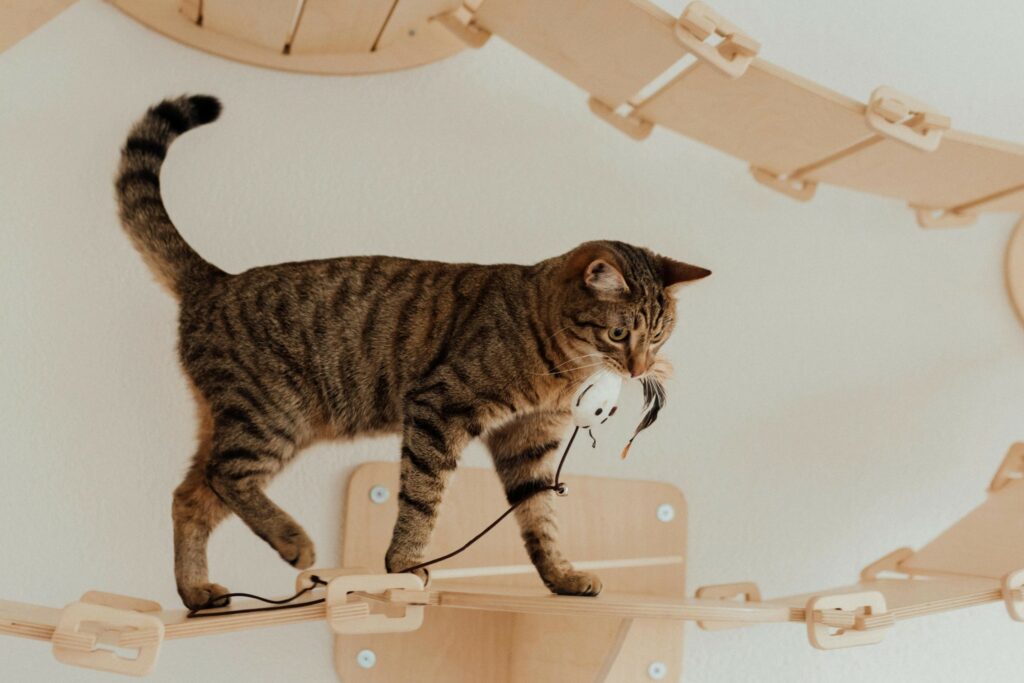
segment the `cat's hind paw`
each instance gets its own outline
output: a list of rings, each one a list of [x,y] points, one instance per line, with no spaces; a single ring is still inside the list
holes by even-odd
[[[223,586],[215,583],[205,583],[192,586],[179,587],[178,592],[186,607],[191,610],[226,606],[230,604],[229,590]]]
[[[572,570],[551,578],[546,578],[545,582],[551,591],[560,595],[583,596],[596,596],[601,592],[603,585],[601,579],[595,574],[587,572]]]

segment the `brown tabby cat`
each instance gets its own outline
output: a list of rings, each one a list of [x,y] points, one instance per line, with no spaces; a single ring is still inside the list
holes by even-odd
[[[400,509],[385,564],[390,572],[416,565],[429,539],[448,479],[468,441],[480,435],[488,446],[510,502],[521,501],[552,484],[553,456],[569,423],[569,402],[579,383],[600,366],[637,378],[647,373],[674,326],[673,286],[710,275],[708,271],[620,242],[590,242],[533,266],[453,264],[379,256],[343,258],[260,267],[232,276],[204,260],[181,238],[160,200],[159,172],[169,144],[182,132],[217,119],[221,104],[209,95],[166,100],[148,111],[132,130],[123,149],[116,187],[123,227],[154,273],[180,300],[180,360],[194,388],[201,416],[200,440],[192,465],[172,500],[177,590],[188,608],[200,608],[228,592],[208,579],[206,549],[211,530],[232,511],[293,566],[306,569],[314,563],[314,546],[298,523],[264,494],[263,487],[305,446],[319,439],[388,433],[402,434]],[[550,490],[530,498],[516,513],[528,554],[546,585],[557,594],[596,595],[602,587],[597,576],[575,570],[559,550]]]

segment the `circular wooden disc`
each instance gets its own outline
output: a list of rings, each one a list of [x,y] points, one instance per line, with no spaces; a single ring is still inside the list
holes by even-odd
[[[352,75],[392,71],[419,66],[453,55],[466,46],[437,22],[424,20],[416,29],[373,52],[336,53],[294,53],[288,54],[213,30],[206,29],[190,20],[179,11],[180,0],[109,0],[113,5],[132,18],[164,35],[187,45],[218,56],[253,65],[280,70],[317,74]]]
[[[1024,218],[1022,218],[1013,231],[1007,247],[1005,263],[1006,280],[1010,298],[1020,320],[1024,324]]]

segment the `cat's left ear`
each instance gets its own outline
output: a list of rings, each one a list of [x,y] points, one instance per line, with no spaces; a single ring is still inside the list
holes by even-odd
[[[707,269],[662,256],[660,259],[660,265],[662,284],[666,289],[704,278],[711,275],[711,271]]]

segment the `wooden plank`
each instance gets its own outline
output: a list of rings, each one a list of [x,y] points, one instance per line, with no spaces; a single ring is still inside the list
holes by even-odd
[[[196,25],[178,10],[179,6],[175,0],[108,0],[126,14],[166,36],[192,47],[222,57],[257,66],[295,72],[326,74],[353,74],[382,72],[419,66],[455,54],[466,47],[446,29],[435,22],[428,23],[414,38],[397,40],[382,51],[342,54],[283,54],[280,48],[273,49]]]
[[[397,1],[378,42],[378,49],[387,47],[396,41],[405,38],[414,37],[422,32],[431,18],[458,10],[462,5],[461,0],[397,0]]]
[[[72,4],[75,0],[5,0],[0,5],[0,53],[33,32],[42,26]]]
[[[1000,600],[1000,585],[998,581],[976,577],[938,577],[925,579],[878,579],[830,589],[769,600],[764,604],[789,606],[795,610],[791,618],[795,621],[804,621],[803,609],[811,597],[870,591],[880,591],[885,597],[888,612],[893,613],[897,619],[905,619]]]
[[[1007,245],[1005,261],[1005,279],[1008,292],[1019,321],[1024,325],[1024,217],[1016,226]]]
[[[395,4],[395,0],[306,0],[291,48],[292,54],[315,53],[367,53],[374,47]]]
[[[1024,183],[1024,147],[956,131],[947,131],[935,152],[923,152],[896,141],[888,139],[808,174],[808,179],[904,200],[914,205],[932,208],[952,208]]]
[[[778,175],[789,174],[842,151],[873,135],[865,121],[863,104],[822,87],[762,60],[755,60],[742,77],[732,80],[705,63],[698,62],[681,73],[637,108],[635,113],[644,119],[669,128]]]
[[[203,0],[202,8],[203,18],[203,30],[211,31],[236,38],[281,53],[288,39],[300,0],[248,0],[242,3],[235,0]]]
[[[517,567],[529,564],[514,518],[509,518],[464,553],[440,565],[435,571],[464,570],[474,575],[471,581],[433,580],[431,587],[443,607],[427,607],[424,626],[415,633],[336,638],[335,663],[341,679],[354,683],[379,680],[476,681],[554,683],[569,680],[591,680],[611,667],[593,653],[613,650],[618,634],[624,611],[616,594],[639,594],[649,600],[668,599],[675,611],[684,595],[684,567],[673,560],[638,568],[605,568],[597,571],[604,583],[604,594],[596,599],[555,597],[544,588],[535,572],[479,576],[481,567]],[[555,499],[565,550],[570,559],[589,561],[685,556],[686,504],[680,491],[664,483],[613,480],[568,475],[569,497]],[[343,538],[343,562],[380,571],[397,511],[398,463],[371,463],[358,468],[349,481]],[[507,508],[494,471],[459,467],[447,492],[427,557],[436,557],[461,545]],[[682,667],[683,622],[657,620],[658,640],[626,639],[619,656],[628,661],[664,660],[674,672]],[[372,672],[359,668],[354,654],[366,647],[377,653],[377,663]],[[391,497],[383,504],[370,503],[369,492],[376,485],[387,486]],[[675,518],[667,523],[657,520],[657,507],[664,502],[675,507]],[[579,652],[557,646],[568,635],[588,646]],[[643,670],[629,678],[608,680],[642,680]]]
[[[675,18],[646,0],[484,0],[475,15],[476,24],[501,37],[576,84],[606,104],[615,107],[640,92],[642,88],[684,56],[685,51],[674,36]]]
[[[948,574],[984,577],[999,580],[1008,573],[1024,567],[1024,479],[1011,479],[999,490],[990,494],[985,502],[934,540],[901,564],[901,568],[915,573],[944,575]]]

